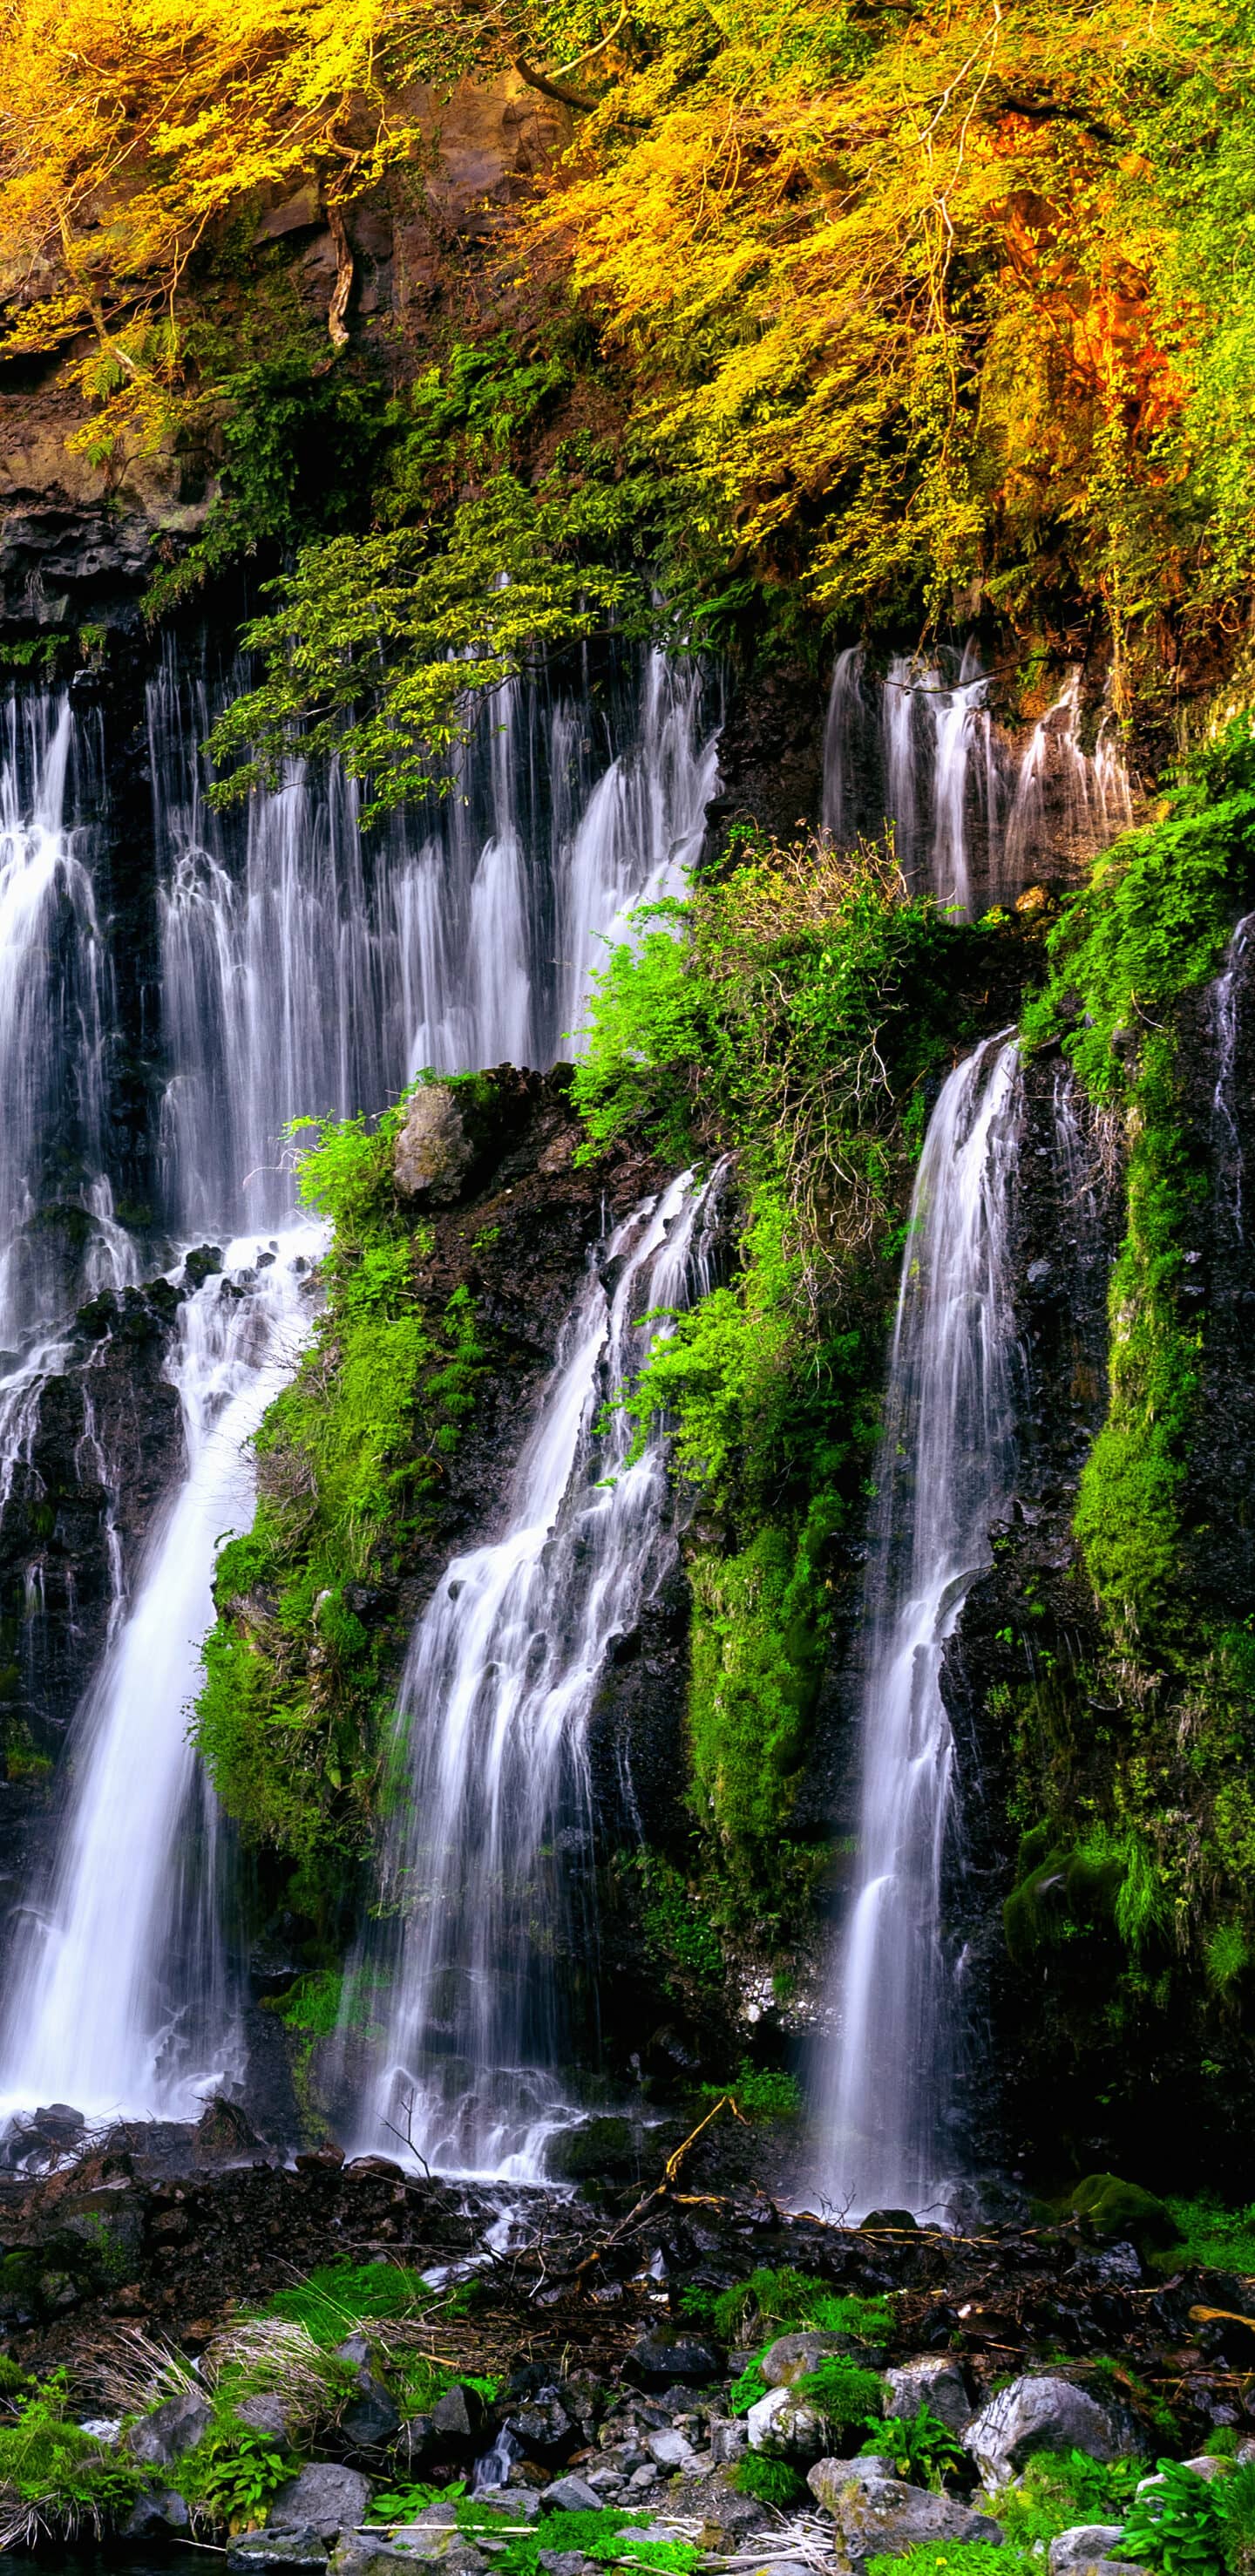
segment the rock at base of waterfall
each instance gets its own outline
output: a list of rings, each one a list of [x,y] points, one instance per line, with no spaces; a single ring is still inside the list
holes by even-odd
[[[848,2353],[852,2348],[852,2338],[845,2335],[824,2333],[817,2330],[800,2330],[778,2337],[761,2357],[760,2368],[769,2389],[786,2388],[801,2375],[815,2371],[824,2360]]]
[[[193,2389],[171,2398],[140,2421],[127,2436],[127,2446],[134,2458],[150,2466],[168,2467],[196,2446],[209,2426],[211,2412],[208,2399]]]
[[[231,2543],[226,2556],[227,2576],[275,2576],[323,2576],[328,2560],[327,2546],[318,2532],[311,2528],[280,2532],[267,2529],[242,2534]]]
[[[1002,2544],[1004,2536],[999,2524],[950,2497],[921,2490],[884,2472],[881,2462],[872,2458],[823,2459],[809,2470],[807,2482],[820,2505],[832,2516],[835,2526],[834,2561],[839,2576],[855,2576],[868,2560],[879,2555],[900,2556],[916,2546],[937,2542]]]
[[[1135,2430],[1111,2409],[1060,2375],[1019,2377],[998,2393],[965,2428],[962,2442],[976,2461],[986,2486],[1001,2487],[1038,2452],[1079,2450],[1103,2463],[1142,2446]]]
[[[452,1087],[444,1083],[422,1085],[412,1096],[394,1151],[393,1172],[397,1191],[405,1199],[425,1198],[437,1205],[452,1204],[459,1195],[474,1160],[476,1150]]]
[[[190,2531],[190,2513],[184,2498],[174,2489],[159,2489],[140,2496],[121,2530],[121,2537],[125,2539],[150,2539],[182,2536]]]
[[[1114,2547],[1123,2537],[1122,2526],[1082,2525],[1069,2528],[1052,2539],[1049,2546],[1049,2563],[1051,2576],[1092,2576],[1092,2571],[1105,2566]]]
[[[262,2436],[273,2449],[281,2453],[292,2448],[293,2434],[289,2412],[276,2392],[264,2391],[238,2399],[233,2410],[236,2419],[255,2434]]]
[[[910,2423],[923,2403],[956,2435],[972,2421],[974,2411],[963,2374],[957,2363],[945,2355],[916,2355],[885,2373],[885,2413]]]
[[[454,2383],[441,2396],[434,2411],[433,2422],[436,2436],[462,2443],[475,2442],[482,2430],[485,2412],[483,2399],[475,2389],[463,2383]]]
[[[370,2506],[370,2481],[360,2472],[340,2464],[316,2462],[279,2488],[271,2503],[267,2527],[275,2531],[311,2529],[328,2539],[362,2524]]]
[[[602,2499],[586,2480],[576,2475],[567,2475],[557,2479],[542,2492],[540,2499],[542,2513],[546,2515],[563,2511],[582,2512],[600,2509]]]
[[[747,2419],[749,2448],[767,2456],[803,2464],[819,2459],[832,2430],[821,2411],[794,2395],[790,2386],[776,2386],[749,2408]]]

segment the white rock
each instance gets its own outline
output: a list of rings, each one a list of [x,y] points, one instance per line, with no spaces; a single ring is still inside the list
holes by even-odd
[[[923,2403],[928,2405],[934,2414],[957,2435],[971,2422],[974,2413],[962,2372],[955,2361],[946,2355],[918,2355],[885,2372],[885,2413],[910,2421]]]
[[[1050,2576],[1088,2576],[1088,2572],[1106,2560],[1110,2551],[1123,2536],[1122,2526],[1082,2525],[1068,2528],[1051,2541],[1049,2551]]]
[[[794,2397],[791,2388],[782,2386],[772,2389],[751,2407],[746,2420],[749,2445],[754,2450],[773,2457],[801,2462],[819,2459],[830,2433],[824,2417],[812,2406]]]
[[[1075,2448],[1104,2463],[1116,2458],[1124,2447],[1114,2415],[1084,2390],[1055,2374],[1019,2377],[997,2394],[965,2428],[962,2442],[977,2462],[985,2484],[996,2488],[1006,2483],[1040,2450],[1064,2452]]]

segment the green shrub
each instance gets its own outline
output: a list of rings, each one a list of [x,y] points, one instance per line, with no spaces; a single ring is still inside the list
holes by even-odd
[[[1209,2482],[1184,2464],[1162,2459],[1158,2464],[1158,2483],[1132,2497],[1121,2541],[1114,2545],[1110,2555],[1163,2571],[1165,2576],[1220,2576],[1226,2564],[1226,2520],[1222,2500],[1222,2482]]]
[[[1191,2199],[1170,2196],[1166,2202],[1178,2240],[1163,2258],[1164,2266],[1188,2263],[1255,2276],[1255,2201],[1237,2209],[1227,2209],[1207,2196]]]
[[[731,2093],[743,2115],[753,2119],[797,2119],[805,2106],[798,2079],[787,2071],[754,2068],[748,2060],[743,2060],[737,2074],[721,2084],[705,2084],[701,2089],[703,2099],[714,2100]]]
[[[793,2382],[793,2393],[818,2410],[834,2426],[844,2428],[860,2425],[883,2414],[883,2384],[879,2374],[844,2356],[831,2356]]]
[[[894,2474],[920,2486],[937,2486],[951,2469],[970,2466],[969,2457],[953,2432],[924,2401],[909,2421],[896,2417],[887,2418],[872,2431],[861,2446],[863,2454],[884,2457]]]
[[[879,2343],[893,2332],[896,2317],[888,2299],[836,2292],[820,2278],[794,2269],[759,2267],[743,2282],[716,2294],[697,2289],[683,2293],[684,2312],[708,2318],[721,2342],[732,2343],[751,2329],[760,2337],[796,2327],[811,2327],[828,2334],[848,2335],[854,2342]]]
[[[1144,2461],[1129,2459],[1103,2465],[1075,2448],[1067,2453],[1039,2453],[1030,2459],[1020,2477],[999,2491],[998,2518],[1010,2543],[1023,2548],[1045,2547],[1059,2531],[1086,2522],[1122,2522],[1145,2467]]]
[[[109,2522],[132,2508],[144,2482],[144,2471],[124,2453],[106,2447],[69,2419],[67,2373],[59,2370],[15,2398],[15,2421],[0,2427],[0,2547],[32,2544],[40,2533],[66,2540],[85,2528],[99,2535]]]
[[[733,2482],[739,2492],[767,2505],[784,2511],[807,2500],[808,2492],[804,2478],[789,2462],[769,2457],[765,2454],[749,2451],[738,2460],[733,2471]]]

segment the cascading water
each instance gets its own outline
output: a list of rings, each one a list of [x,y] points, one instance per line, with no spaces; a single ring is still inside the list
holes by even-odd
[[[149,742],[157,868],[159,1010],[167,1067],[158,1154],[168,1235],[176,1242],[284,1222],[294,1194],[281,1143],[288,1119],[382,1106],[422,1064],[453,1072],[499,1059],[549,1064],[579,1020],[599,940],[633,901],[675,889],[698,847],[715,775],[715,736],[703,722],[703,677],[651,655],[595,701],[547,704],[534,689],[504,690],[480,715],[452,795],[363,848],[352,787],[294,765],[279,791],[254,799],[242,826],[206,808],[201,744],[216,710],[208,688],[168,659],[148,692]],[[228,2061],[231,2023],[214,1856],[215,1813],[183,1734],[210,1604],[213,1543],[250,1508],[240,1446],[295,1360],[288,1253],[234,1299],[207,1287],[184,1308],[178,1376],[190,1459],[128,1609],[118,1591],[116,1635],[76,1724],[70,1792],[52,1882],[26,1905],[0,2049],[0,2093],[15,2105],[56,2094],[86,2109],[186,2107]],[[0,845],[0,1068],[8,1078],[0,1174],[0,1340],[60,1313],[29,1255],[50,1144],[64,1170],[70,1113],[80,1228],[90,1237],[77,1294],[139,1276],[133,1244],[117,1220],[105,1154],[109,971],[93,873],[65,826],[65,789],[81,742],[66,704],[10,717]],[[51,1343],[0,1383],[0,1487],[29,1437],[40,1383],[63,1356]]]
[[[103,1178],[108,981],[92,878],[66,820],[67,792],[75,746],[70,701],[10,697],[3,711],[3,748],[0,752],[0,1177],[0,1351],[59,1318],[77,1295],[135,1276],[129,1245],[112,1222],[112,1200]],[[59,1238],[85,1236],[87,1256],[65,1258]]]
[[[110,1648],[75,1729],[69,1803],[52,1883],[26,1910],[0,2038],[0,2106],[11,2109],[54,2100],[69,2101],[90,2116],[184,2114],[237,2067],[232,1992],[221,1923],[216,1810],[186,1736],[186,1707],[195,1689],[200,1650],[212,1617],[211,1580],[216,1545],[251,1516],[251,1479],[241,1447],[295,1364],[306,1327],[305,1285],[322,1240],[309,1228],[244,1266],[252,1246],[231,1246],[227,1278],[210,1277],[181,1308],[179,1349],[170,1371],[182,1397],[189,1470],[151,1544],[132,1605],[120,1607]]]
[[[1245,1172],[1242,1137],[1235,1111],[1233,1091],[1239,1033],[1241,992],[1255,921],[1255,913],[1241,919],[1231,938],[1223,969],[1213,988],[1213,1015],[1217,1065],[1212,1104],[1212,1128],[1217,1150],[1219,1200],[1225,1209],[1234,1240],[1239,1247],[1245,1243],[1243,1197]]]
[[[908,880],[964,915],[1020,891],[1048,849],[1071,860],[1103,846],[1132,821],[1132,794],[1110,721],[1104,720],[1092,755],[1079,747],[1080,672],[1069,673],[1059,697],[1034,728],[1017,768],[996,732],[987,702],[990,683],[970,642],[961,654],[941,653],[932,661],[896,655],[879,681],[869,672],[863,647],[844,649],[834,669],[825,730],[822,826],[839,844],[893,825],[896,855]]]
[[[877,1504],[864,1598],[863,1772],[857,1886],[833,1977],[833,2037],[821,2085],[820,2159],[825,2188],[839,2205],[861,2213],[876,2205],[935,2211],[952,2173],[946,2138],[952,2031],[952,1986],[942,1927],[943,1864],[956,1834],[954,1740],[939,1685],[944,1650],[975,1574],[992,1561],[988,1532],[1005,1507],[1014,1471],[1018,1372],[1008,1248],[1020,1078],[1018,1050],[1001,1039],[988,1041],[950,1075],[933,1111],[916,1180],[891,1353],[885,1416],[877,1463]]]
[[[389,1100],[421,1066],[454,1073],[503,1061],[546,1066],[569,1048],[603,938],[630,904],[679,887],[682,868],[696,857],[715,774],[716,737],[703,723],[703,678],[652,653],[612,699],[607,730],[515,683],[481,710],[452,795],[391,826],[369,856],[358,833],[356,793],[337,770],[319,777],[294,764],[282,788],[251,800],[244,835],[205,806],[198,745],[214,715],[206,685],[184,683],[170,661],[149,689],[149,723],[159,852],[163,1022],[172,1071],[163,1114],[162,1153],[171,1223],[182,1236],[231,1223],[275,1223],[292,1204],[292,1182],[280,1152],[284,1123],[294,1115],[342,1115]]]
[[[687,1174],[616,1229],[603,1254],[619,1270],[610,1298],[593,1270],[568,1319],[562,1349],[514,1482],[505,1535],[450,1564],[415,1632],[400,1694],[401,1759],[408,1770],[405,1799],[385,1861],[383,1902],[400,1927],[392,1955],[373,1961],[373,1984],[389,1993],[384,2083],[361,2121],[367,2140],[394,2149],[399,2135],[431,2166],[508,2179],[538,2175],[547,2136],[571,2117],[557,2077],[563,2022],[559,1984],[564,1948],[592,1931],[573,1911],[592,1864],[587,1725],[598,1678],[613,1637],[631,1628],[665,1561],[663,1453],[655,1440],[630,1464],[631,1426],[620,1411],[598,1432],[598,1406],[624,1393],[659,1328],[637,1321],[646,1310],[683,1304],[691,1284],[706,1285],[699,1218],[704,1196]]]

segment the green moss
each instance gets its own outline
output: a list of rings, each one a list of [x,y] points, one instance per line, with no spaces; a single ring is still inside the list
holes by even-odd
[[[383,1795],[382,1751],[390,1732],[403,1634],[380,1610],[380,1587],[394,1584],[404,1551],[436,1517],[449,1454],[462,1434],[489,1356],[468,1285],[437,1295],[425,1283],[432,1233],[399,1205],[392,1181],[393,1153],[406,1107],[404,1098],[373,1127],[361,1118],[293,1129],[305,1142],[298,1169],[302,1199],[333,1221],[325,1310],[294,1378],[270,1407],[257,1435],[259,1501],[252,1530],[223,1547],[214,1576],[218,1620],[206,1643],[194,1736],[223,1804],[250,1840],[297,1864],[291,1900],[320,1924],[333,1924],[353,1886],[354,1861],[365,1847]],[[482,1112],[495,1098],[489,1078],[472,1075],[463,1085],[470,1114]]]
[[[31,2543],[40,2532],[70,2539],[84,2527],[99,2534],[109,2522],[132,2507],[143,2483],[143,2471],[124,2454],[104,2446],[70,2419],[67,2377],[61,2369],[14,2399],[14,2421],[0,2427],[0,2515],[7,2546],[22,2538]]]
[[[783,2512],[805,2501],[809,2492],[802,2474],[788,2462],[770,2458],[761,2453],[749,2452],[738,2460],[733,2471],[733,2482],[738,2492]]]

